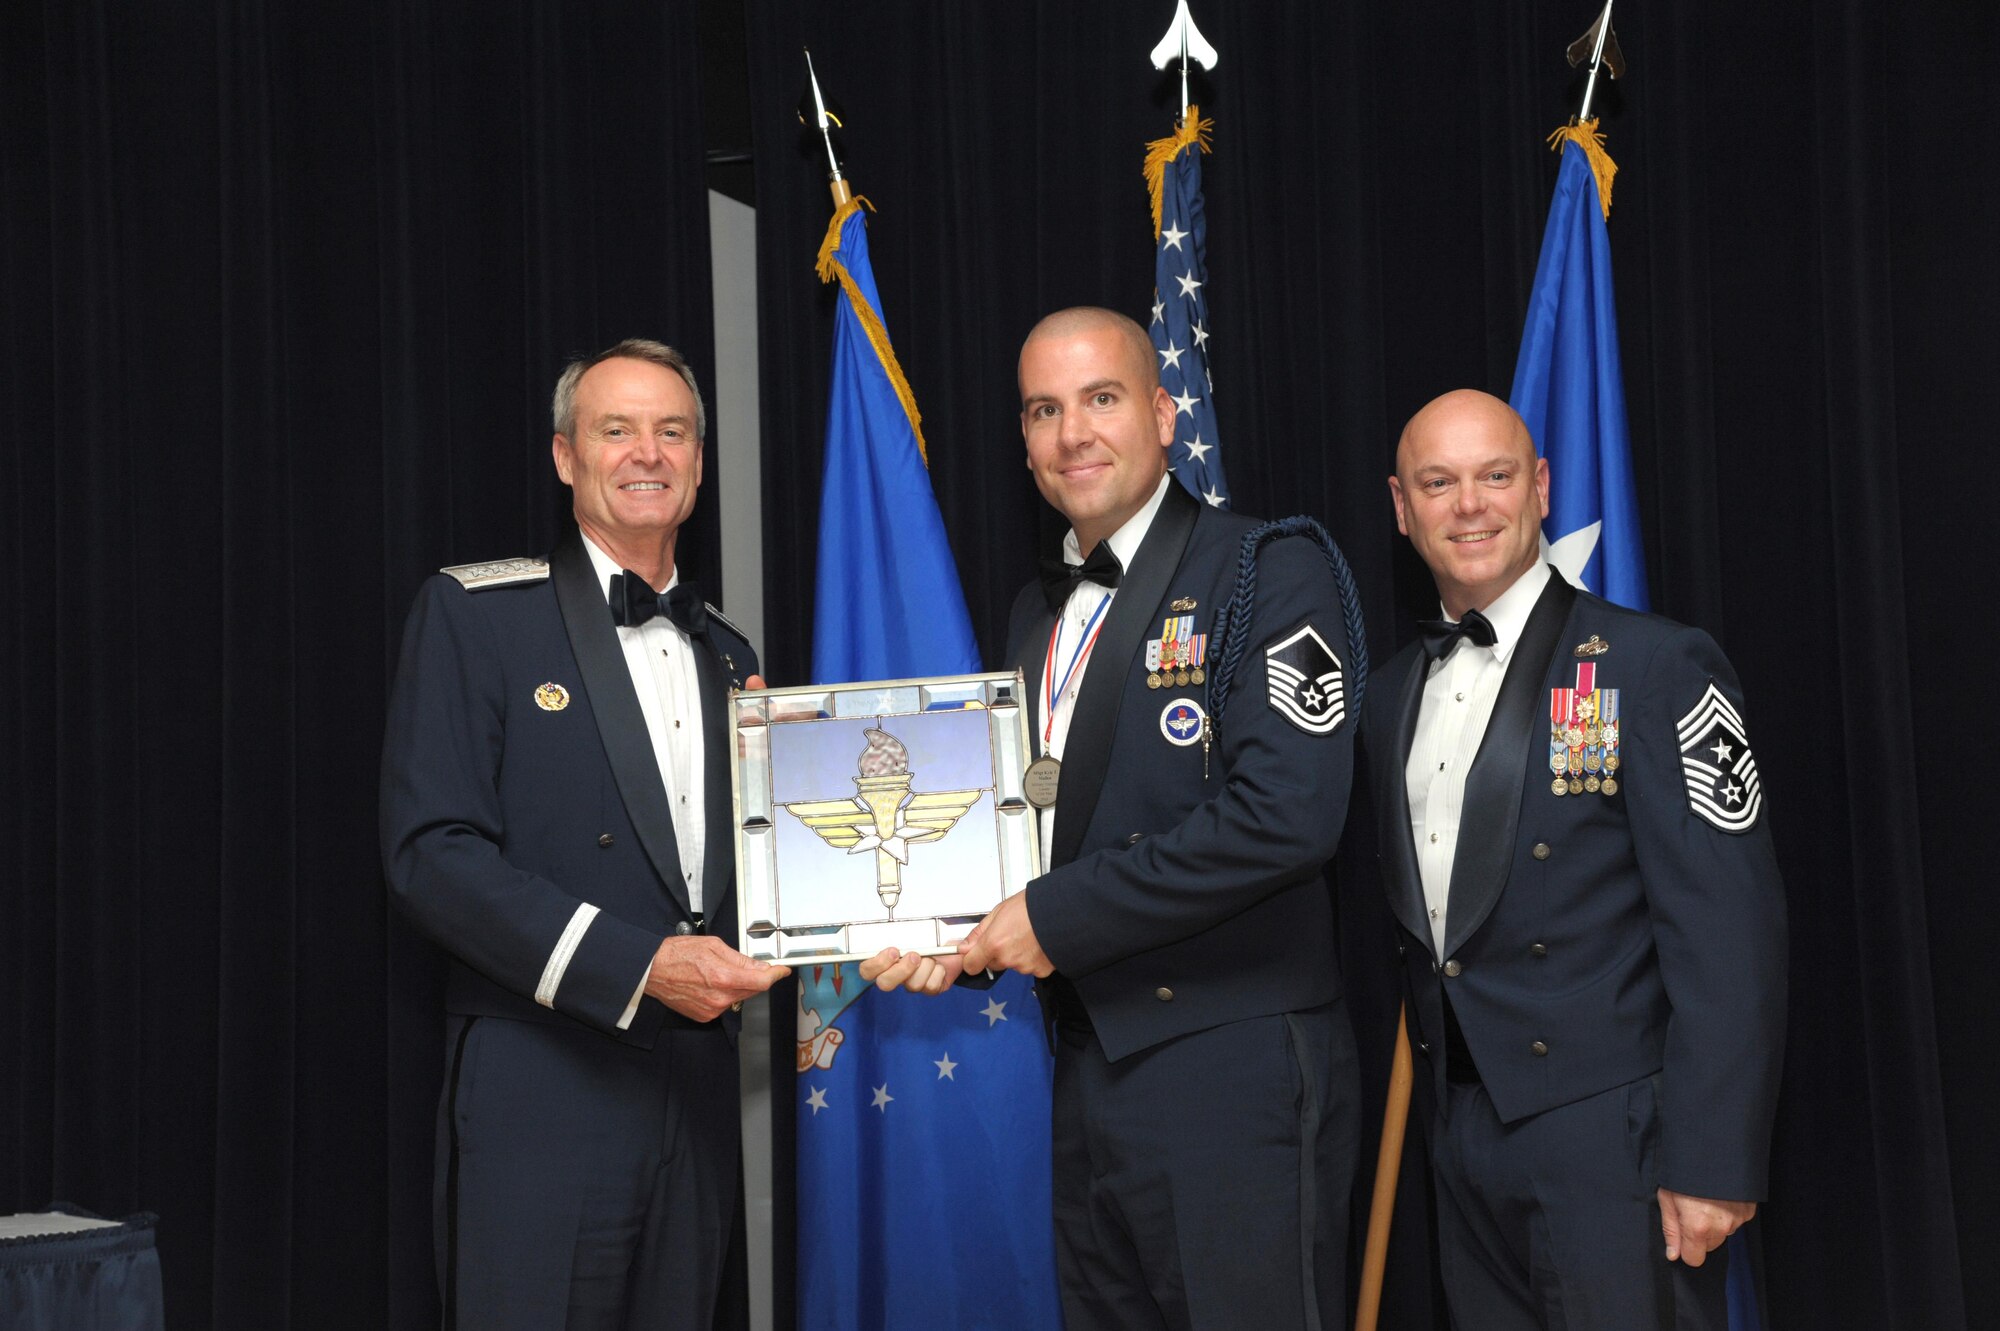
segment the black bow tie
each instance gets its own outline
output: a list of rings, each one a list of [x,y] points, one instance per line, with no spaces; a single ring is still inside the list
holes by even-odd
[[[1107,541],[1099,541],[1089,557],[1077,566],[1058,558],[1045,558],[1041,561],[1040,578],[1051,610],[1060,611],[1080,581],[1087,580],[1096,582],[1109,589],[1116,589],[1123,574],[1123,566]]]
[[[609,604],[614,623],[620,626],[640,626],[659,614],[692,637],[700,637],[705,633],[707,622],[706,608],[699,590],[690,582],[684,579],[664,593],[655,593],[645,580],[628,570],[610,577]]]
[[[1448,656],[1461,638],[1480,646],[1493,646],[1497,640],[1497,634],[1491,623],[1478,610],[1469,610],[1462,619],[1455,623],[1447,620],[1420,621],[1418,626],[1423,635],[1428,659],[1441,660]]]

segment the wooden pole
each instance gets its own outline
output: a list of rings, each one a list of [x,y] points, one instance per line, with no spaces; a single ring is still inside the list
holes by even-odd
[[[1407,1031],[1407,1008],[1400,1011],[1373,1191],[1355,1325],[1355,1331],[1376,1331],[1393,1213],[1413,1082],[1413,1059]]]

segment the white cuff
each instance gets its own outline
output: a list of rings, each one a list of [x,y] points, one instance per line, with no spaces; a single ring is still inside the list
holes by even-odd
[[[631,999],[617,1023],[617,1030],[628,1030],[635,1017],[645,993],[647,983],[650,978],[650,964],[633,994]]]
[[[548,959],[535,995],[535,1001],[545,1007],[553,1008],[557,992],[567,967],[584,935],[599,912],[598,908],[588,903],[582,903],[578,907],[557,942]]]

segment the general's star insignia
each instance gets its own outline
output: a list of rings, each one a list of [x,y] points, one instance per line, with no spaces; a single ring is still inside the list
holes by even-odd
[[[1298,729],[1310,734],[1328,734],[1338,727],[1345,715],[1344,674],[1341,663],[1309,622],[1265,649],[1269,705]]]
[[[1720,830],[1736,835],[1752,829],[1762,808],[1761,781],[1748,743],[1742,716],[1712,680],[1696,704],[1677,724],[1683,772],[1691,811]]]

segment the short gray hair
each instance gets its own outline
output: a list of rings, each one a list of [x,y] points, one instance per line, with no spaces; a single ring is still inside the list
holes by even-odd
[[[573,438],[576,389],[583,375],[597,365],[609,359],[626,358],[644,361],[672,371],[686,383],[694,399],[696,411],[697,438],[705,441],[707,420],[705,405],[693,371],[685,357],[675,348],[654,340],[630,337],[595,355],[573,360],[565,367],[556,384],[552,401],[552,414],[555,433]]]

